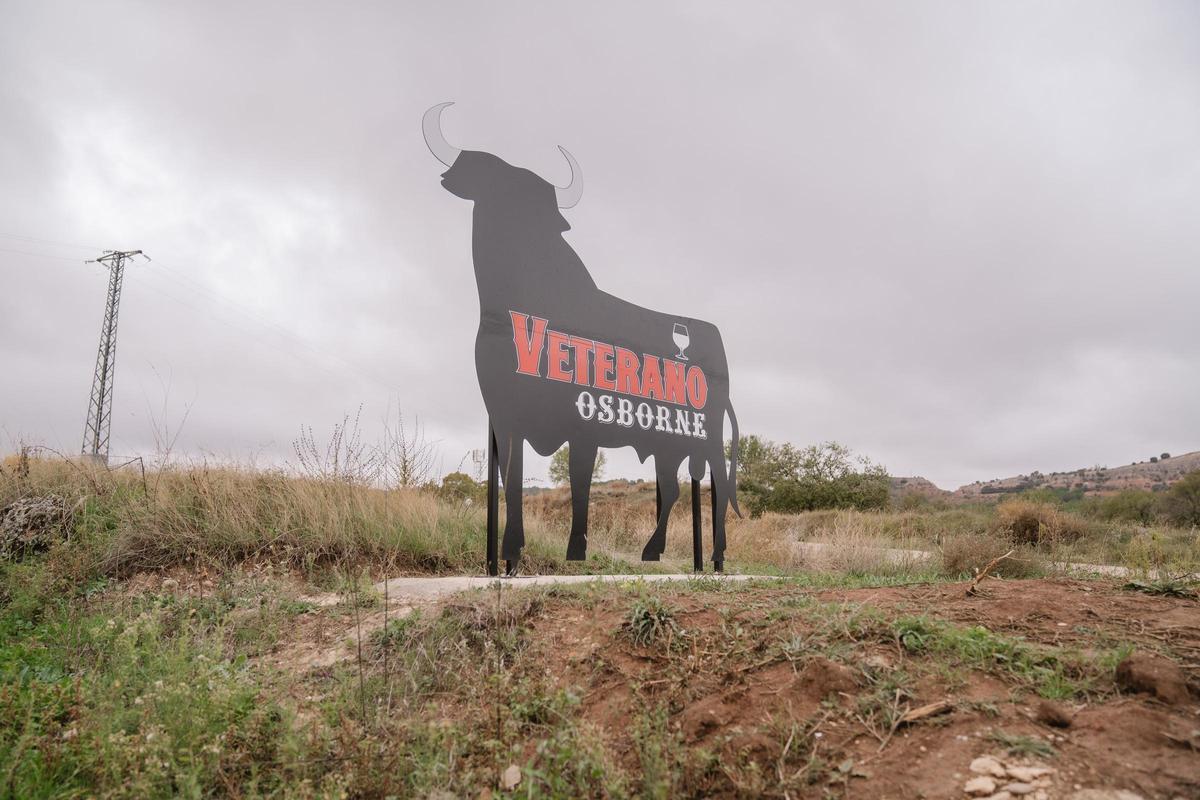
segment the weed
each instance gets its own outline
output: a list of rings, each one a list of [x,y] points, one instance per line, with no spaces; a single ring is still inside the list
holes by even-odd
[[[641,784],[637,795],[648,798],[667,798],[676,796],[681,777],[683,758],[682,744],[668,726],[669,718],[665,708],[659,706],[644,713],[638,718],[634,732],[634,742],[641,769]]]
[[[963,627],[925,617],[904,617],[892,622],[892,636],[909,653],[948,655],[969,666],[1005,675],[1051,699],[1061,699],[1092,693],[1100,683],[1109,680],[1108,664],[1126,650],[1119,648],[1093,659],[1060,648],[1035,646],[1023,640],[999,635],[982,626]]]
[[[221,780],[253,780],[266,792],[288,780],[288,771],[268,767],[295,743],[288,711],[263,695],[259,676],[251,673],[244,655],[229,657],[224,651],[224,623],[180,624],[197,616],[167,598],[157,598],[135,605],[126,616],[105,611],[82,615],[60,602],[47,606],[37,624],[13,616],[11,606],[0,615],[0,683],[9,688],[0,694],[0,762],[7,764],[4,790],[9,796],[32,797],[54,794],[100,794],[116,797],[158,797],[199,792],[199,786],[218,786]]]
[[[674,611],[663,603],[656,595],[646,595],[635,601],[622,628],[625,634],[638,646],[648,646],[664,638],[679,639],[683,632],[675,620]]]
[[[1135,580],[1124,584],[1121,588],[1131,591],[1136,591],[1152,595],[1194,599],[1199,595],[1193,587],[1196,582],[1182,579],[1163,578],[1158,580],[1148,581]]]
[[[602,738],[587,725],[566,724],[556,728],[548,737],[538,741],[532,761],[523,771],[523,783],[518,789],[526,797],[540,798],[583,797],[619,797],[628,795],[625,776],[607,755]]]

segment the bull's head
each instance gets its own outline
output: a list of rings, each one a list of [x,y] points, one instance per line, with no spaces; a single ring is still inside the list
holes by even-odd
[[[433,106],[424,114],[422,126],[426,142],[433,155],[450,169],[443,176],[443,185],[450,192],[465,199],[485,202],[493,200],[508,203],[524,196],[531,201],[547,198],[552,188],[557,208],[570,209],[579,202],[583,190],[581,172],[577,162],[565,148],[559,147],[571,168],[571,181],[567,187],[555,187],[529,170],[513,167],[494,155],[476,151],[462,151],[448,144],[441,131],[440,120],[443,109],[454,103],[448,102]]]

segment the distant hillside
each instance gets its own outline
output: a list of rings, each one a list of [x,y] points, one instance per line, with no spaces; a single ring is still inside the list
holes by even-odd
[[[953,495],[962,499],[975,500],[1040,488],[1078,490],[1087,495],[1111,494],[1126,489],[1163,490],[1189,472],[1200,470],[1200,451],[1175,456],[1155,456],[1151,459],[1117,467],[1096,466],[1067,472],[1042,473],[1037,471],[1022,475],[973,483],[959,488]]]
[[[930,499],[942,498],[951,500],[956,498],[954,493],[941,489],[924,477],[914,476],[905,477],[891,476],[890,481],[890,496],[893,503],[897,503],[907,495],[920,495]]]

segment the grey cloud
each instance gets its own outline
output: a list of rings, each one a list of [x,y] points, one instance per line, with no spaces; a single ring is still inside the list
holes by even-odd
[[[588,185],[567,235],[602,287],[642,304],[714,320],[724,329],[742,430],[803,443],[836,438],[906,474],[923,474],[946,486],[1019,471],[1124,462],[1156,451],[1200,449],[1195,408],[1200,407],[1200,225],[1200,13],[1192,3],[639,4],[509,3],[8,4],[0,31],[0,164],[7,184],[0,211],[0,427],[71,451],[79,445],[102,303],[103,275],[81,264],[92,246],[145,248],[157,261],[130,271],[122,313],[114,441],[127,451],[154,448],[150,413],[170,384],[169,418],[190,406],[181,449],[284,460],[301,423],[324,428],[363,402],[371,425],[396,401],[441,440],[446,470],[481,442],[485,423],[470,361],[477,305],[470,258],[470,207],[444,192],[419,132],[420,113],[437,101],[457,100],[445,119],[448,138],[566,182],[559,143],[580,159]],[[727,291],[701,294],[694,273],[727,274]],[[627,455],[616,455],[613,472],[649,475]]]

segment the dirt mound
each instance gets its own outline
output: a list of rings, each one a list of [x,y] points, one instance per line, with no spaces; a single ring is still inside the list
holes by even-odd
[[[824,592],[808,607],[790,590],[739,592],[738,599],[694,593],[674,599],[675,612],[693,644],[663,648],[603,648],[607,671],[583,673],[554,654],[578,652],[579,641],[604,642],[620,621],[603,613],[579,617],[551,606],[533,631],[555,631],[553,647],[543,652],[558,685],[583,682],[583,714],[607,731],[613,746],[634,766],[620,731],[646,706],[666,708],[685,750],[715,752],[726,765],[725,778],[702,785],[702,793],[721,795],[766,790],[772,781],[757,785],[756,770],[773,771],[776,781],[799,774],[792,796],[817,796],[833,787],[846,797],[961,797],[972,760],[991,753],[1011,770],[995,780],[995,791],[1025,792],[1045,798],[1065,796],[1076,788],[1121,788],[1152,796],[1193,796],[1200,787],[1200,763],[1190,745],[1200,707],[1180,686],[1184,669],[1166,655],[1135,654],[1122,663],[1138,665],[1133,685],[1158,694],[1121,697],[1113,655],[1133,646],[1193,659],[1200,646],[1200,605],[1190,601],[1151,597],[1071,580],[991,583],[984,598],[967,597],[960,586]],[[895,639],[906,625],[929,638],[922,646]],[[624,693],[586,687],[631,685]],[[927,716],[915,715],[920,708],[936,708]],[[1174,708],[1154,701],[1170,697]]]
[[[432,610],[403,632],[404,651],[443,653],[428,679],[437,691],[404,713],[427,718],[471,742],[501,735],[525,781],[539,782],[542,795],[604,796],[599,776],[631,795],[898,798],[1025,797],[1200,797],[1200,701],[1186,686],[1200,678],[1200,604],[1195,599],[1146,595],[1104,583],[1063,580],[992,581],[970,597],[962,584],[814,591],[784,582],[741,584],[709,580],[662,585],[592,584],[543,588],[456,596],[441,618]],[[491,770],[488,752],[463,753],[464,769]],[[660,625],[634,630],[629,621],[652,613]],[[302,679],[315,691],[329,675],[319,669]]]
[[[1147,653],[1133,653],[1116,667],[1116,679],[1119,686],[1127,691],[1147,693],[1167,703],[1179,705],[1189,702],[1189,694],[1185,677],[1183,671],[1174,661]]]

